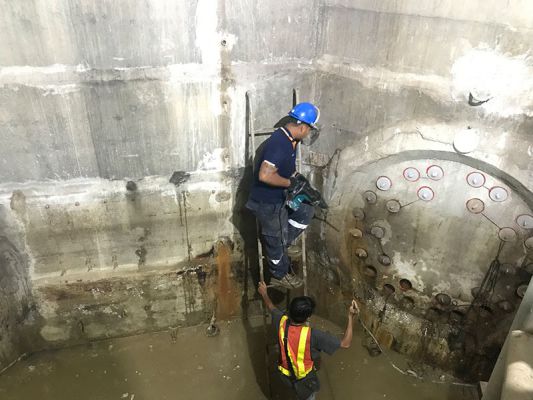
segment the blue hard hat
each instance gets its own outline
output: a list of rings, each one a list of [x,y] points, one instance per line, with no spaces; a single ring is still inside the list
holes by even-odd
[[[294,106],[294,108],[290,111],[288,115],[300,121],[309,125],[314,129],[318,129],[315,124],[319,119],[320,114],[320,110],[315,106],[311,103],[306,102],[300,103]]]

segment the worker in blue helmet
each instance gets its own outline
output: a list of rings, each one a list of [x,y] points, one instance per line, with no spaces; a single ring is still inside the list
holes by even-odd
[[[320,115],[320,110],[315,106],[311,103],[304,102],[298,104],[287,114],[295,119],[299,122],[307,125],[313,129],[318,129],[316,125],[319,119]]]
[[[251,192],[246,206],[256,216],[261,228],[261,236],[271,277],[270,284],[291,289],[299,287],[304,283],[292,270],[287,249],[308,226],[314,214],[314,206],[327,207],[320,193],[312,187],[304,176],[296,172],[296,156],[299,143],[310,136],[312,131],[318,130],[316,124],[320,115],[319,109],[311,103],[299,103],[275,125],[277,129],[264,143],[256,158],[256,167]]]

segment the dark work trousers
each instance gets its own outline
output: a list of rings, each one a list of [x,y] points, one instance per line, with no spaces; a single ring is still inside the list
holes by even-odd
[[[302,204],[296,212],[286,206],[285,203],[264,203],[249,199],[246,206],[255,216],[259,222],[262,243],[265,249],[268,266],[271,273],[275,278],[281,278],[289,272],[290,261],[287,254],[287,247],[292,244],[299,235],[306,229],[314,215],[314,210],[313,206],[306,204]]]

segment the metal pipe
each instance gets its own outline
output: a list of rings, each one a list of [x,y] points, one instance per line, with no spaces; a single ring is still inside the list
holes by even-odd
[[[305,231],[301,234],[302,266],[302,271],[304,286],[304,295],[308,296],[307,279],[307,274],[306,251],[306,235]],[[301,147],[299,144],[297,154],[297,171],[301,173],[302,165],[302,154]],[[293,91],[293,107],[299,103],[299,93],[296,87]]]
[[[250,137],[250,146],[249,155],[251,159],[252,168],[252,172],[255,177],[255,166],[254,162],[255,146],[255,133],[253,127],[253,120],[252,111],[251,96],[249,90],[246,93],[246,111],[247,133]],[[264,281],[264,269],[263,262],[262,247],[260,239],[260,230],[259,225],[256,218],[256,230],[258,246],[258,259],[259,267],[260,281]]]

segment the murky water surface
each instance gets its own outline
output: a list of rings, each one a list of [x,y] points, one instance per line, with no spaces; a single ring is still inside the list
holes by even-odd
[[[90,345],[37,354],[17,364],[0,377],[0,400],[24,399],[55,400],[98,400],[233,399],[267,399],[270,393],[273,399],[293,399],[289,392],[277,379],[274,365],[276,358],[272,346],[267,346],[261,318],[254,318],[246,322],[238,320],[219,323],[220,335],[210,338],[205,335],[205,326],[180,329],[172,332],[164,332],[98,342]],[[393,369],[383,355],[372,359],[362,344],[362,329],[357,325],[352,347],[347,350],[341,349],[331,357],[324,355],[319,375],[323,387],[317,399],[412,400],[476,400],[471,389],[442,384],[426,383],[411,377],[404,376]],[[341,336],[342,330],[326,321],[314,317],[312,324]],[[399,354],[389,353],[396,363],[404,367],[407,363]],[[273,333],[269,330],[268,340],[273,343]],[[267,348],[271,349],[269,357],[265,357]],[[267,358],[271,364],[267,370]]]

